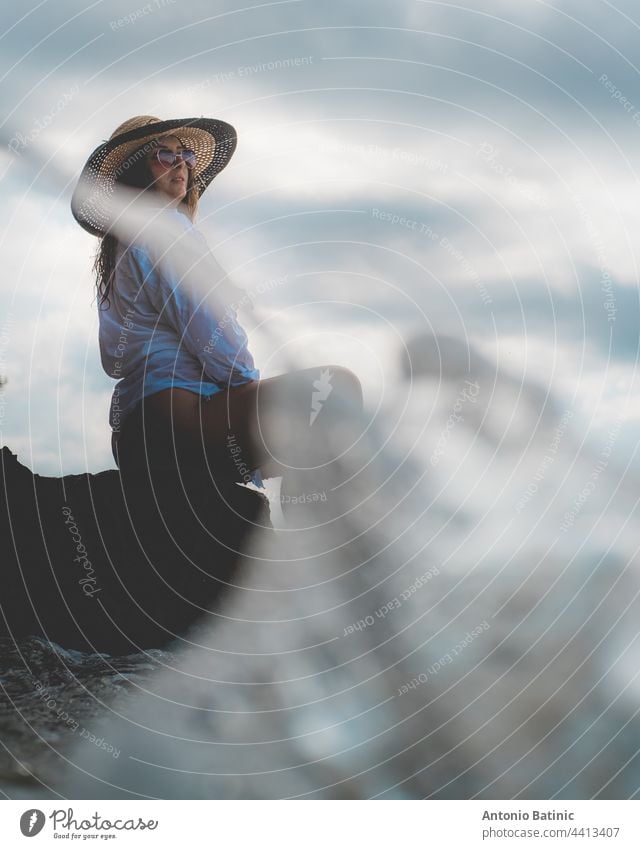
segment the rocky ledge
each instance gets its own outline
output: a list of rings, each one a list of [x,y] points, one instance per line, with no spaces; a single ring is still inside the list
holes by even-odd
[[[272,532],[267,497],[230,480],[216,480],[205,470],[181,474],[176,470],[126,476],[117,470],[53,477],[40,476],[21,464],[6,445],[0,452],[3,487],[0,497],[0,552],[3,580],[0,595],[0,637],[41,636],[67,648],[88,651],[122,653],[165,646],[201,617],[215,615],[227,588],[233,584],[241,553],[252,531]]]

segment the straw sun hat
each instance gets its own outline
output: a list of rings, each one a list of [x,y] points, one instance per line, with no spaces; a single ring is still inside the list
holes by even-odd
[[[152,150],[158,138],[169,134],[177,136],[185,147],[194,150],[197,160],[194,172],[194,180],[200,197],[215,176],[226,166],[234,153],[237,141],[235,129],[224,121],[200,117],[196,118],[163,120],[152,116],[137,116],[126,121],[117,128],[108,140],[96,148],[85,163],[71,200],[71,211],[76,221],[87,231],[93,235],[103,237],[109,225],[109,208],[117,178],[130,168],[143,154]]]

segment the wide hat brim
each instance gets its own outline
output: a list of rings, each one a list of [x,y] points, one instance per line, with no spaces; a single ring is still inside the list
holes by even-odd
[[[116,136],[97,147],[89,157],[83,168],[71,200],[71,210],[75,219],[87,232],[100,237],[104,236],[110,225],[110,209],[117,178],[135,162],[134,154],[142,148],[146,142],[170,133],[178,136],[184,146],[194,150],[197,160],[194,172],[194,181],[200,197],[216,175],[226,167],[236,148],[237,138],[235,128],[220,119],[195,118],[155,121]]]

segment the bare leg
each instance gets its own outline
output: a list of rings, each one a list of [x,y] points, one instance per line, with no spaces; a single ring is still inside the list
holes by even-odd
[[[212,474],[243,479],[242,469],[261,469],[264,476],[295,475],[301,470],[311,470],[326,466],[348,447],[335,438],[341,418],[348,414],[348,408],[359,411],[362,407],[362,391],[357,376],[338,365],[304,370],[231,388],[208,399],[183,389],[164,390],[148,397],[126,421],[118,445],[119,467],[181,468],[209,466]]]

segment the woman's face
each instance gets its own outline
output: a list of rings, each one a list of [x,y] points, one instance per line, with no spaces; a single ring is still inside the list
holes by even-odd
[[[188,183],[188,167],[180,158],[171,166],[162,165],[152,152],[148,157],[148,161],[155,189],[163,193],[176,205],[186,196]],[[164,148],[176,153],[182,150],[183,146],[178,138],[174,136],[166,136],[159,139],[157,149]]]

